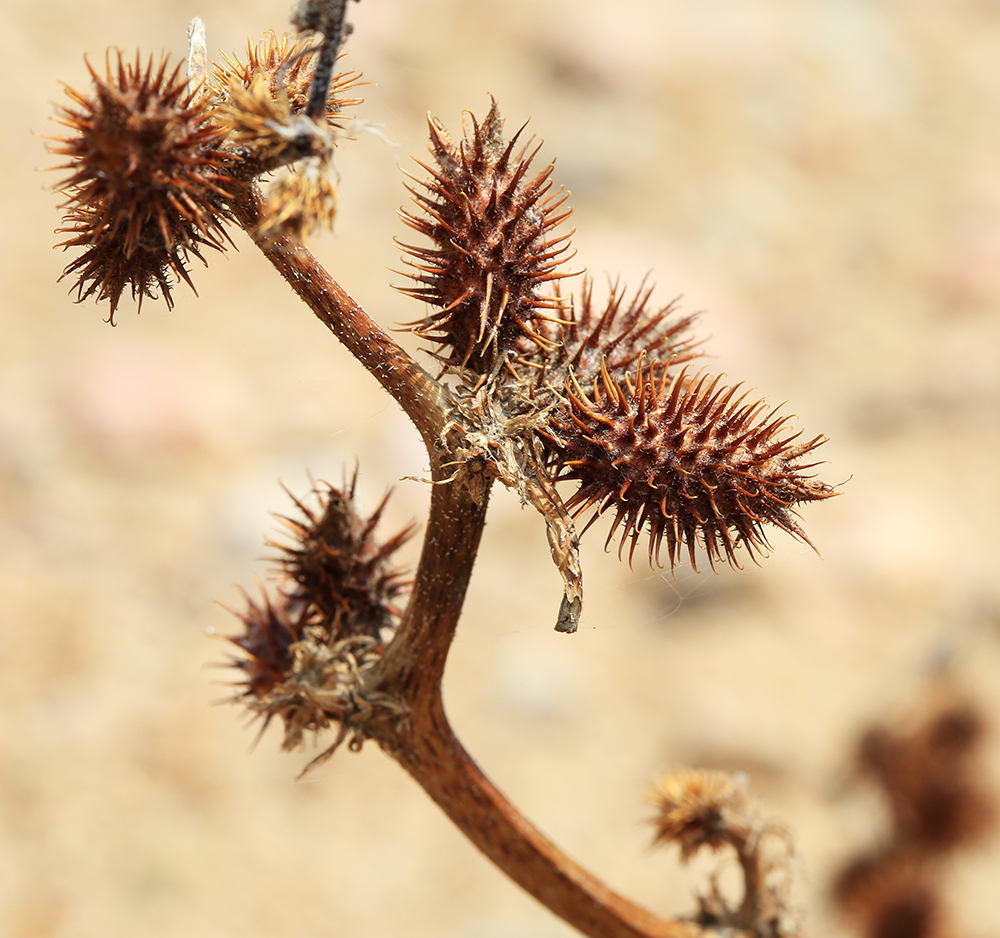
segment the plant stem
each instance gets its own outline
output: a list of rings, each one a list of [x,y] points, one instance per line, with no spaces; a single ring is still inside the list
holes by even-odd
[[[489,486],[477,501],[463,487],[447,482],[450,455],[440,437],[451,408],[448,391],[425,371],[361,309],[302,244],[289,238],[261,238],[257,233],[262,198],[256,184],[247,186],[233,204],[233,214],[293,289],[399,403],[421,433],[430,455],[434,485],[422,552],[407,610],[394,638],[372,676],[369,688],[396,697],[405,707],[407,718],[376,721],[368,731],[411,775],[465,835],[502,871],[557,915],[589,938],[691,938],[703,932],[693,923],[659,918],[614,892],[564,854],[525,819],[483,773],[455,736],[444,711],[440,690],[445,664],[459,619],[485,523]]]
[[[483,773],[456,738],[446,718],[439,692],[420,700],[411,715],[410,730],[405,739],[395,739],[391,753],[466,836],[502,871],[558,916],[590,938],[692,938],[703,931],[693,923],[660,918],[618,894],[573,861],[526,820]]]

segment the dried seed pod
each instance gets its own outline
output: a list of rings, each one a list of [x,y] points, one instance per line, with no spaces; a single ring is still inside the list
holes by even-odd
[[[593,300],[593,283],[591,277],[584,277],[579,298],[564,310],[565,322],[543,324],[543,331],[554,347],[540,354],[538,348],[524,347],[520,362],[541,369],[535,384],[545,397],[545,385],[561,388],[572,370],[580,384],[588,384],[600,374],[603,361],[611,374],[619,373],[632,366],[644,354],[647,362],[667,362],[677,367],[698,356],[700,342],[689,334],[697,314],[678,316],[676,300],[660,308],[651,307],[652,286],[644,281],[631,299],[626,299],[626,289],[617,282],[611,284],[608,298],[602,308]]]
[[[428,194],[409,188],[422,215],[399,212],[405,223],[431,240],[434,247],[403,245],[417,273],[406,273],[418,286],[401,288],[401,292],[434,306],[436,310],[414,326],[415,333],[440,345],[438,357],[448,365],[488,374],[500,353],[512,348],[522,339],[550,347],[553,343],[539,332],[539,324],[554,318],[545,311],[560,310],[563,304],[559,297],[538,295],[542,285],[568,275],[557,271],[557,265],[567,258],[569,235],[553,236],[553,231],[571,212],[563,207],[568,193],[551,191],[552,163],[530,181],[525,178],[537,148],[528,153],[529,143],[514,153],[521,130],[508,142],[503,139],[502,121],[495,102],[481,124],[472,118],[463,140],[456,146],[437,119],[430,119],[431,147],[439,169],[420,164],[432,177],[427,183],[412,177]]]
[[[400,612],[396,604],[410,586],[402,573],[390,564],[391,556],[412,536],[413,528],[408,527],[383,543],[377,543],[373,535],[388,500],[388,494],[368,519],[360,518],[353,505],[356,476],[344,492],[322,483],[313,490],[320,506],[315,511],[299,499],[293,499],[302,516],[298,519],[283,518],[284,523],[294,536],[294,543],[272,545],[280,548],[279,562],[283,573],[294,583],[289,595],[314,610],[333,642],[353,636],[366,635],[382,641],[387,639],[395,628]]]
[[[809,544],[808,538],[791,515],[794,504],[831,497],[832,488],[802,473],[816,464],[804,465],[799,461],[826,440],[821,435],[804,444],[781,433],[789,417],[779,417],[762,402],[745,403],[748,393],[703,374],[691,378],[686,370],[671,376],[665,363],[646,364],[640,354],[633,382],[627,374],[621,379],[612,377],[605,364],[589,395],[573,376],[567,384],[567,404],[553,413],[547,431],[558,479],[579,480],[580,486],[566,504],[576,515],[597,506],[585,529],[612,507],[616,515],[607,542],[622,528],[620,552],[628,539],[630,563],[642,529],[648,530],[650,563],[659,563],[664,542],[670,567],[681,561],[681,550],[686,547],[692,567],[696,567],[696,547],[701,544],[711,565],[722,558],[738,566],[736,550],[742,544],[751,556],[767,547],[763,525],[775,525]]]
[[[228,159],[217,149],[223,132],[209,123],[209,109],[180,76],[180,66],[168,69],[168,60],[127,63],[119,53],[109,54],[103,78],[88,63],[94,86],[93,98],[66,88],[75,107],[60,107],[56,120],[73,131],[73,136],[56,138],[54,152],[71,158],[57,169],[69,169],[72,174],[55,188],[67,197],[65,223],[58,231],[72,236],[59,246],[84,248],[83,253],[65,268],[63,276],[76,275],[77,302],[92,296],[109,301],[112,324],[122,292],[130,286],[133,298],[156,297],[158,291],[171,307],[170,273],[193,287],[185,264],[190,254],[203,261],[202,246],[222,250],[229,239],[221,222],[229,216],[225,207]]]
[[[302,519],[283,519],[296,541],[280,545],[279,564],[288,581],[274,598],[255,603],[247,597],[247,610],[239,614],[246,631],[229,639],[247,656],[233,663],[243,672],[242,691],[236,698],[263,719],[265,728],[275,716],[284,723],[284,749],[300,746],[306,732],[319,733],[337,724],[340,730],[333,744],[310,767],[329,756],[350,732],[352,746],[361,746],[368,722],[376,713],[398,715],[398,703],[366,685],[366,676],[381,658],[397,627],[401,611],[394,604],[409,587],[400,572],[390,566],[390,558],[412,533],[409,527],[381,545],[375,542],[374,532],[386,503],[386,498],[366,521],[353,508],[354,480],[344,492],[324,484],[313,489],[319,503],[318,512],[295,498]]]

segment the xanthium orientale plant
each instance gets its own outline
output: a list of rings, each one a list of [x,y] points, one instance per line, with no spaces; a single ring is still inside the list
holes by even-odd
[[[714,886],[692,917],[662,920],[604,886],[532,827],[488,780],[452,732],[442,705],[441,679],[481,537],[492,485],[498,480],[541,514],[564,589],[555,628],[573,633],[582,613],[579,535],[608,516],[606,542],[631,561],[641,542],[651,565],[739,563],[764,551],[769,525],[809,543],[795,516],[796,506],[835,494],[811,474],[822,435],[805,440],[748,390],[694,367],[701,347],[672,303],[658,307],[645,283],[634,295],[615,284],[603,300],[586,277],[576,293],[559,288],[570,254],[567,199],[522,128],[508,136],[496,102],[456,138],[431,118],[431,157],[410,180],[413,206],[400,214],[419,242],[402,245],[408,265],[406,292],[428,311],[410,327],[431,345],[429,370],[412,358],[348,295],[303,243],[310,230],[331,225],[337,209],[334,149],[347,135],[357,73],[334,71],[346,35],[345,0],[304,0],[292,18],[301,38],[269,36],[239,57],[208,61],[201,21],[191,23],[188,67],[109,52],[104,69],[91,68],[91,92],[68,91],[52,150],[63,157],[64,242],[76,299],[104,302],[112,324],[126,290],[137,303],[161,297],[170,307],[173,285],[190,281],[189,264],[228,247],[230,226],[242,228],[308,307],[398,402],[422,436],[430,458],[432,494],[419,564],[412,574],[397,569],[393,557],[412,530],[382,541],[375,534],[384,503],[367,519],[355,509],[353,481],[340,490],[320,483],[287,522],[289,542],[278,546],[282,585],[258,600],[247,597],[240,619],[237,699],[267,724],[283,724],[285,749],[299,746],[308,734],[333,736],[314,766],[346,742],[355,750],[371,739],[404,767],[469,838],[503,871],[583,934],[594,936],[694,935],[713,927],[763,936],[795,932],[784,891],[786,864],[738,779],[698,771],[668,776],[654,792],[657,842],[676,842],[685,861],[701,848],[734,850],[744,875],[744,896],[732,903]],[[262,181],[276,169],[285,173],[262,191]]]

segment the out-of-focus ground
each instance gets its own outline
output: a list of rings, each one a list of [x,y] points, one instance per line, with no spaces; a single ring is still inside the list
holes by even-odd
[[[405,194],[399,169],[426,155],[425,112],[457,130],[463,108],[482,114],[495,94],[512,130],[528,118],[573,200],[578,265],[636,286],[649,271],[660,299],[700,311],[713,366],[788,407],[808,434],[828,433],[822,478],[842,485],[842,497],[804,510],[804,525],[823,557],[779,533],[759,570],[669,574],[621,565],[588,535],[586,619],[575,637],[552,632],[560,591],[538,518],[498,491],[446,682],[449,713],[487,772],[560,846],[619,890],[664,913],[688,912],[711,864],[680,868],[674,851],[652,853],[643,787],[664,768],[691,764],[748,772],[755,795],[794,835],[805,927],[813,937],[847,934],[825,899],[831,871],[882,830],[878,799],[851,781],[851,751],[860,729],[920,701],[935,660],[953,654],[958,681],[1000,729],[1000,580],[997,565],[1000,370],[1000,3],[735,0],[601,3],[564,0],[367,0],[351,6],[350,62],[372,81],[359,115],[382,129],[341,145],[342,205],[336,232],[314,246],[349,291],[387,326],[421,317],[422,309],[395,291]],[[571,932],[481,859],[397,766],[370,745],[359,757],[344,752],[299,783],[293,779],[312,752],[280,754],[274,730],[256,746],[237,709],[210,705],[224,697],[226,645],[205,634],[235,627],[223,607],[268,571],[262,540],[278,530],[269,513],[290,508],[277,480],[302,494],[310,472],[337,484],[358,462],[365,509],[395,485],[386,533],[421,515],[427,501],[424,452],[398,410],[309,314],[240,234],[236,251],[193,273],[200,297],[179,286],[175,309],[124,302],[113,331],[93,302],[74,307],[57,278],[68,257],[50,250],[59,216],[41,140],[61,81],[85,90],[84,52],[100,67],[106,45],[183,55],[188,18],[204,16],[212,54],[284,25],[287,2],[190,0],[164,4],[49,2],[0,9],[4,63],[0,277],[0,932],[12,938],[450,938],[546,938]],[[997,846],[976,851],[947,871],[956,935],[999,933]],[[997,736],[987,754],[1000,786]]]

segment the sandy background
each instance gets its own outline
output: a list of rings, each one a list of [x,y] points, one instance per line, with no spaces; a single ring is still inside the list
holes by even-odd
[[[673,853],[650,853],[643,786],[662,769],[687,763],[747,771],[767,812],[790,825],[801,857],[799,895],[812,936],[845,934],[824,900],[830,870],[879,831],[877,799],[848,783],[851,746],[861,727],[921,699],[930,661],[944,648],[957,654],[959,680],[992,716],[1000,714],[997,462],[1000,457],[1000,3],[746,0],[620,2],[367,0],[352,7],[351,63],[373,80],[359,115],[384,127],[340,148],[343,197],[337,232],[315,246],[349,291],[386,326],[419,317],[422,309],[392,290],[404,192],[398,167],[425,153],[425,112],[457,129],[464,107],[484,111],[493,92],[513,128],[528,118],[573,196],[579,264],[636,285],[649,270],[660,297],[699,311],[716,367],[790,407],[808,433],[826,432],[824,479],[844,484],[842,498],[806,509],[804,523],[824,559],[780,534],[761,569],[675,576],[620,566],[589,537],[584,629],[573,637],[551,631],[561,591],[537,518],[499,491],[446,681],[449,710],[466,743],[492,777],[559,845],[622,891],[662,912],[686,912],[705,869],[681,870]],[[85,89],[84,52],[99,63],[107,45],[183,54],[187,19],[204,16],[213,54],[284,25],[286,2],[182,0],[167,4],[57,1],[0,8],[4,63],[0,266],[0,934],[14,938],[554,938],[571,932],[489,866],[377,748],[338,757],[300,783],[293,779],[311,753],[280,754],[273,732],[253,751],[239,711],[221,705],[225,646],[205,632],[233,628],[221,606],[267,570],[262,541],[287,503],[276,480],[302,493],[308,471],[337,483],[358,459],[364,507],[396,486],[387,532],[423,514],[427,487],[399,480],[427,466],[416,433],[240,236],[240,249],[194,273],[200,297],[178,287],[176,309],[124,302],[114,331],[94,304],[74,307],[56,279],[68,258],[50,250],[57,216],[41,140],[60,80]],[[949,876],[959,935],[1000,934],[997,847],[966,857]],[[988,756],[1000,780],[997,741]]]

